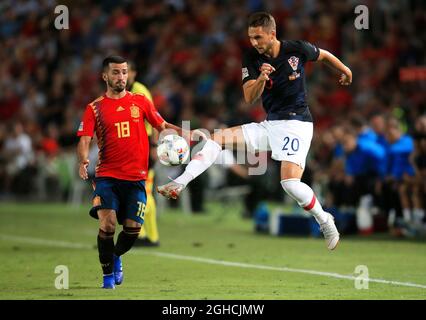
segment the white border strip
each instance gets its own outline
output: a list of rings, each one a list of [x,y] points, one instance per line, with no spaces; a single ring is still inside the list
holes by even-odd
[[[343,275],[336,273],[323,272],[314,270],[290,268],[284,267],[277,267],[244,263],[233,262],[189,256],[153,251],[148,252],[136,249],[134,249],[129,253],[137,254],[150,255],[172,259],[192,261],[202,263],[233,267],[256,269],[274,271],[299,273],[315,275],[354,281],[358,277],[347,275]],[[13,241],[37,245],[57,247],[80,249],[93,249],[93,246],[84,244],[36,238],[28,237],[23,237],[0,234],[0,240]],[[369,278],[368,281],[371,282],[401,286],[421,288],[422,289],[426,289],[426,285],[417,284],[415,283],[394,281]]]

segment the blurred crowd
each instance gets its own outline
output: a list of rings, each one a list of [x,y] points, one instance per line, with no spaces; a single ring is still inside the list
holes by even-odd
[[[56,0],[3,0],[0,5],[0,197],[6,198],[11,195],[60,200],[70,196],[76,180],[74,151],[77,141],[75,134],[85,105],[103,93],[104,85],[100,76],[101,59],[110,54],[120,54],[136,62],[139,80],[151,90],[156,107],[167,121],[178,124],[183,120],[191,120],[191,127],[232,126],[264,119],[265,115],[260,101],[248,106],[242,98],[241,77],[241,54],[249,45],[245,21],[251,12],[262,10],[272,13],[276,20],[278,39],[304,39],[335,54],[351,67],[354,77],[352,87],[340,87],[337,74],[318,63],[310,63],[307,68],[308,97],[315,124],[315,132],[305,177],[319,187],[328,207],[355,207],[360,217],[373,208],[384,213],[392,225],[399,218],[406,222],[420,221],[426,205],[425,167],[426,141],[426,80],[406,81],[400,77],[401,68],[425,66],[426,15],[422,1],[362,1],[369,8],[369,30],[357,30],[354,26],[354,8],[360,1],[272,0],[220,0],[214,1],[176,0],[96,1],[92,0],[60,1],[69,8],[69,29],[57,30],[54,26]],[[282,197],[284,192],[267,189],[275,177],[276,165],[272,163],[268,170],[270,180],[262,182],[262,196]],[[359,220],[359,227],[368,233],[372,226],[368,218]],[[249,183],[255,187],[259,178],[253,178]],[[256,203],[248,204],[251,211]]]

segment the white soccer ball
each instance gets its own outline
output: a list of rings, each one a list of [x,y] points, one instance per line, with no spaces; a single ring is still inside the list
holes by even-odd
[[[170,166],[177,166],[182,164],[188,159],[190,152],[188,144],[185,139],[178,135],[170,134],[161,139],[158,144],[157,153],[159,160],[163,165]]]

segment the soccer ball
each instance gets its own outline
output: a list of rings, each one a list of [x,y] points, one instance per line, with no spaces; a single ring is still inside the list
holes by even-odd
[[[190,152],[189,147],[185,139],[178,135],[170,134],[161,139],[158,144],[157,153],[159,160],[163,165],[170,166],[176,166],[180,165],[185,162],[188,158]]]

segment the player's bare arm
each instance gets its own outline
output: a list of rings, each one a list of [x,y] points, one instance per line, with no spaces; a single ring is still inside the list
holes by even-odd
[[[352,82],[352,71],[345,65],[336,57],[333,54],[326,50],[322,49],[320,49],[320,55],[319,53],[318,61],[322,61],[323,62],[327,65],[341,72],[341,76],[338,82],[342,85],[350,85]]]
[[[160,126],[156,128],[160,133],[164,130],[169,129],[175,130],[179,135],[181,135],[183,131],[183,129],[177,126],[172,124],[165,121],[163,122],[162,122]]]
[[[176,131],[178,135],[185,137],[192,137],[190,138],[196,140],[197,137],[201,137],[202,139],[207,140],[207,136],[200,130],[197,129],[188,131],[183,129],[182,128],[172,124],[165,121],[160,125],[160,126],[156,128],[160,133],[164,130],[169,129]]]
[[[79,164],[79,175],[82,179],[86,180],[88,179],[88,175],[87,168],[89,164],[89,158],[88,160],[90,144],[92,138],[89,136],[81,136],[77,148],[77,153]]]
[[[271,64],[263,63],[260,69],[260,73],[259,77],[255,80],[250,80],[246,82],[243,86],[244,98],[247,103],[252,103],[258,99],[262,94],[265,87],[266,82],[269,81],[269,75],[276,70]]]

